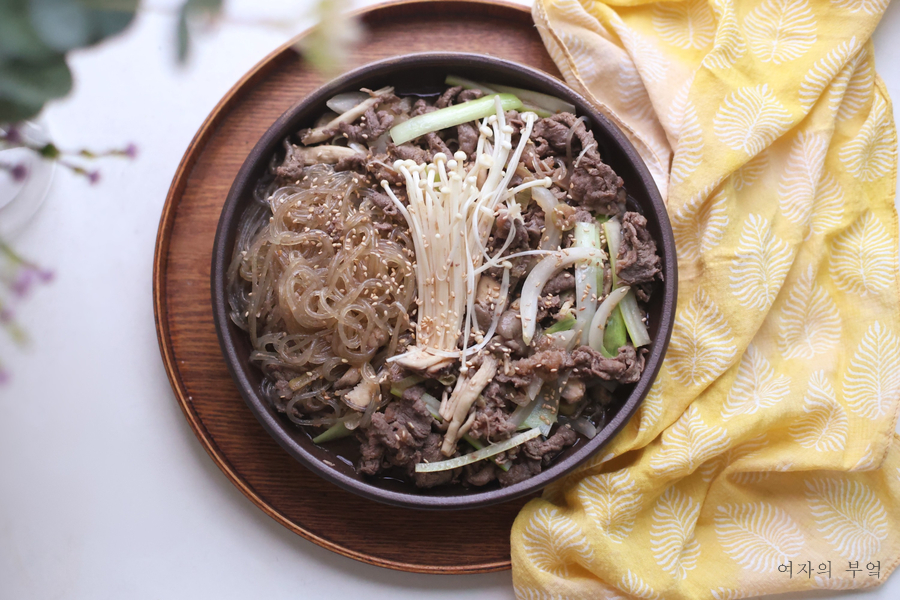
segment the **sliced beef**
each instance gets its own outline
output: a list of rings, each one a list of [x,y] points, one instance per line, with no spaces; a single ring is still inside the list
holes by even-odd
[[[457,138],[459,145],[459,150],[463,151],[467,156],[469,160],[473,160],[479,137],[479,133],[477,127],[472,123],[465,123],[457,126]]]
[[[569,426],[558,427],[556,432],[547,439],[543,441],[539,438],[530,440],[523,445],[523,454],[533,459],[538,460],[545,466],[549,464],[553,457],[563,449],[574,444],[577,439],[577,434]]]
[[[415,473],[414,466],[416,462],[438,462],[445,459],[440,450],[442,442],[442,435],[435,433],[430,433],[422,445],[421,449],[418,454],[416,461],[409,465],[408,469],[417,486],[421,488],[429,488],[450,483],[457,477],[459,470],[452,470],[429,473]]]
[[[495,376],[495,380],[501,383],[509,383],[518,388],[526,388],[537,375],[546,381],[555,381],[559,376],[561,370],[571,367],[571,360],[565,350],[550,348],[535,353],[528,357],[514,361],[510,365],[510,374],[501,369]]]
[[[435,107],[439,109],[445,108],[453,104],[454,100],[463,89],[461,86],[456,86],[448,88],[435,102]]]
[[[468,465],[464,469],[462,478],[464,483],[477,487],[481,487],[493,481],[497,478],[497,473],[499,470],[492,460],[483,460],[482,461]]]
[[[460,92],[456,100],[457,103],[461,103],[466,102],[483,97],[483,92],[478,89],[468,89]]]
[[[528,457],[524,453],[520,453],[519,457],[511,466],[509,470],[505,472],[501,470],[498,472],[497,477],[501,485],[505,487],[518,483],[540,473],[542,468],[541,461]]]
[[[430,162],[432,158],[432,153],[425,149],[408,142],[400,145],[388,144],[388,153],[393,158],[392,162],[397,159],[402,160],[412,160],[418,163],[423,163]]]
[[[547,282],[543,289],[543,294],[557,295],[565,291],[571,290],[575,289],[575,279],[573,274],[568,271],[562,271]]]
[[[351,141],[363,144],[372,142],[386,132],[393,124],[394,120],[394,116],[386,111],[377,111],[373,108],[369,108],[355,123],[341,123],[339,126],[339,131]]]
[[[392,187],[395,194],[404,194],[406,189],[404,188],[405,178],[393,168],[393,163],[398,157],[386,153],[367,156],[366,171],[375,185],[380,186],[381,181],[387,181]]]
[[[474,420],[468,434],[477,439],[491,442],[507,438],[515,432],[516,426],[508,421],[509,414],[505,408],[505,401],[495,395],[489,397],[483,396],[477,401]]]
[[[624,210],[626,198],[623,180],[606,164],[601,160],[599,154],[595,151],[589,151],[582,158],[578,166],[573,171],[569,184],[569,193],[573,202],[595,213],[610,215],[620,214]]]
[[[387,194],[379,192],[373,192],[367,196],[372,202],[376,206],[381,209],[384,214],[390,217],[398,217],[403,218],[393,201]]]
[[[410,113],[412,117],[432,112],[438,109],[434,106],[430,104],[424,99],[419,98],[414,104]]]
[[[606,358],[599,352],[587,346],[580,346],[572,352],[571,359],[574,375],[584,377],[597,377],[609,381],[617,381],[624,384],[637,382],[643,370],[647,351],[644,347],[636,351],[632,345],[628,344],[619,348],[618,355],[614,358]]]
[[[588,148],[585,157],[593,153],[599,158],[597,150],[597,144],[592,131],[586,127],[585,121],[570,113],[559,113],[535,122],[531,137],[535,141],[537,154],[542,158],[549,156],[567,156],[567,142],[570,146],[572,158],[577,158],[584,148]]]
[[[414,466],[418,460],[425,441],[431,433],[432,416],[420,399],[413,401],[401,400],[390,403],[384,413],[375,413],[372,417],[370,425],[357,435],[365,436],[362,440],[362,454],[359,465],[359,471],[372,475],[376,474],[384,464],[400,467]],[[375,461],[380,455],[382,460],[376,468]]]
[[[541,120],[536,123],[532,135],[536,145],[536,153],[542,158],[549,156],[564,156],[566,152],[567,140],[571,138],[571,154],[574,161],[580,155],[577,166],[573,170],[569,184],[569,193],[573,203],[595,213],[611,215],[623,212],[626,197],[623,180],[607,165],[602,161],[592,132],[571,113],[561,113]]]
[[[354,171],[360,173],[366,173],[369,160],[368,156],[361,153],[360,153],[341,159],[335,164],[334,171]]]
[[[622,239],[616,263],[616,268],[619,280],[627,285],[648,284],[658,279],[662,279],[662,273],[660,269],[660,259],[655,242],[647,229],[647,222],[645,217],[636,212],[626,212],[622,220]],[[637,293],[645,301],[649,299],[648,286],[637,287]]]
[[[498,405],[502,403],[510,403],[518,405],[525,405],[528,401],[526,396],[512,385],[494,380],[483,390],[483,395],[485,402],[489,402]]]
[[[437,133],[432,132],[425,135],[424,137],[432,156],[437,153],[443,153],[448,159],[453,157],[453,153],[442,139],[441,139]]]

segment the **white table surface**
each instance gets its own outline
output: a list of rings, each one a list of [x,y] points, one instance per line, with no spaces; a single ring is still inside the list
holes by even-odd
[[[213,464],[188,426],[174,398],[161,361],[154,326],[151,293],[152,256],[160,213],[174,171],[193,135],[215,104],[249,68],[310,21],[305,20],[288,29],[246,24],[245,20],[282,19],[305,12],[310,0],[268,2],[262,9],[251,0],[229,2],[228,19],[200,38],[189,66],[179,69],[174,62],[174,0],[150,1],[127,34],[73,58],[76,88],[68,99],[51,105],[45,114],[54,138],[61,146],[100,149],[135,142],[141,148],[137,161],[104,160],[101,181],[96,187],[62,170],[55,179],[45,206],[13,242],[22,253],[57,272],[55,282],[38,290],[18,315],[34,340],[24,352],[0,341],[0,352],[14,379],[0,390],[0,600],[43,599],[367,598],[396,600],[426,598],[512,599],[510,572],[463,576],[437,576],[401,573],[362,564],[324,550],[281,527],[245,498]],[[893,3],[875,35],[877,67],[896,101],[900,90],[900,5]],[[815,597],[900,598],[900,575],[873,592]]]

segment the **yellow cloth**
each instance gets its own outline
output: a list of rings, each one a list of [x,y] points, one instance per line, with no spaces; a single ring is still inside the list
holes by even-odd
[[[566,79],[628,132],[663,189],[676,236],[680,275],[677,317],[671,343],[660,377],[640,410],[606,450],[522,510],[512,531],[513,576],[518,599],[605,598],[722,599],[817,588],[859,588],[882,584],[900,557],[900,446],[894,434],[900,394],[900,315],[898,311],[898,222],[893,202],[896,186],[896,135],[889,98],[874,69],[870,38],[888,0],[692,0],[683,2],[539,0],[533,11],[542,37]],[[869,575],[879,561],[880,577]]]

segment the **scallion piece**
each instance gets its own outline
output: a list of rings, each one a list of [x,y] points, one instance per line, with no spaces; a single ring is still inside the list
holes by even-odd
[[[582,261],[575,264],[575,292],[577,319],[576,327],[576,335],[580,335],[580,344],[589,344],[590,325],[599,304],[598,297],[599,283],[602,279],[603,260],[599,258]],[[593,223],[577,222],[574,228],[574,247],[602,250],[601,246],[599,225]]]
[[[618,278],[616,268],[616,263],[621,241],[621,224],[617,218],[608,219],[603,225],[609,252],[609,259],[611,268],[612,282],[613,287],[618,286]]]
[[[506,440],[487,446],[480,450],[457,457],[442,461],[431,463],[418,463],[414,470],[418,473],[438,472],[451,470],[489,458],[518,446],[541,435],[541,431],[537,428],[518,434]]]
[[[626,344],[627,340],[627,332],[624,320],[622,316],[620,306],[616,306],[611,315],[607,323],[603,338],[603,343],[600,351],[608,358],[615,358],[618,354],[618,349]]]
[[[593,317],[588,330],[588,342],[591,348],[602,353],[605,331],[607,323],[612,312],[621,302],[631,289],[627,287],[615,289],[603,300]]]
[[[313,438],[312,443],[319,444],[343,438],[349,436],[352,432],[346,428],[343,422],[339,421],[324,432]]]
[[[571,330],[574,326],[577,320],[571,312],[565,316],[557,321],[545,330],[544,333],[549,335],[550,334]]]
[[[495,84],[491,84],[492,88],[501,93],[507,93],[515,95],[524,103],[532,106],[536,108],[545,110],[551,113],[567,112],[575,114],[576,107],[572,104],[554,96],[533,91],[507,86]]]
[[[477,89],[481,91],[485,94],[495,94],[499,91],[486,85],[459,76],[449,75],[445,78],[445,84],[452,86],[460,86],[466,89]]]
[[[629,337],[636,348],[649,344],[651,341],[647,328],[642,319],[642,315],[640,310],[633,290],[630,290],[628,294],[623,298],[619,305]]]
[[[391,394],[400,398],[405,390],[425,380],[425,378],[417,375],[411,375],[394,383],[390,389]]]
[[[499,98],[502,111],[521,109],[523,105],[519,99],[511,94],[495,94],[434,111],[414,117],[392,128],[390,134],[394,144],[402,144],[426,134],[490,116],[496,112],[495,103],[495,98]]]

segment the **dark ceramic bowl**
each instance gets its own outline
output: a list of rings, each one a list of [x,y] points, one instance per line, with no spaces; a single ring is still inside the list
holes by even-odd
[[[539,490],[600,450],[628,420],[646,395],[659,370],[671,334],[676,300],[677,276],[673,234],[663,201],[643,161],[621,131],[579,95],[555,78],[522,65],[483,55],[456,53],[431,53],[409,55],[376,62],[341,76],[300,101],[277,120],[253,148],[237,176],[224,205],[217,231],[212,261],[212,297],[215,321],[223,355],[242,396],[263,427],[285,450],[313,472],[350,491],[380,502],[422,509],[451,509],[474,508],[513,499]],[[512,486],[468,489],[460,485],[424,490],[397,479],[369,478],[358,474],[352,466],[355,442],[333,443],[321,447],[312,443],[310,435],[275,410],[261,394],[262,371],[248,361],[251,348],[247,335],[229,320],[226,293],[226,271],[232,256],[238,223],[249,204],[257,181],[263,176],[274,154],[283,154],[282,140],[309,126],[326,110],[325,102],[337,93],[394,85],[397,95],[433,95],[442,91],[447,74],[535,90],[566,99],[577,107],[577,113],[588,118],[604,160],[622,177],[629,195],[630,209],[644,213],[661,255],[664,281],[658,284],[649,309],[652,344],[640,382],[618,389],[604,425],[593,439],[581,438],[539,475]]]

